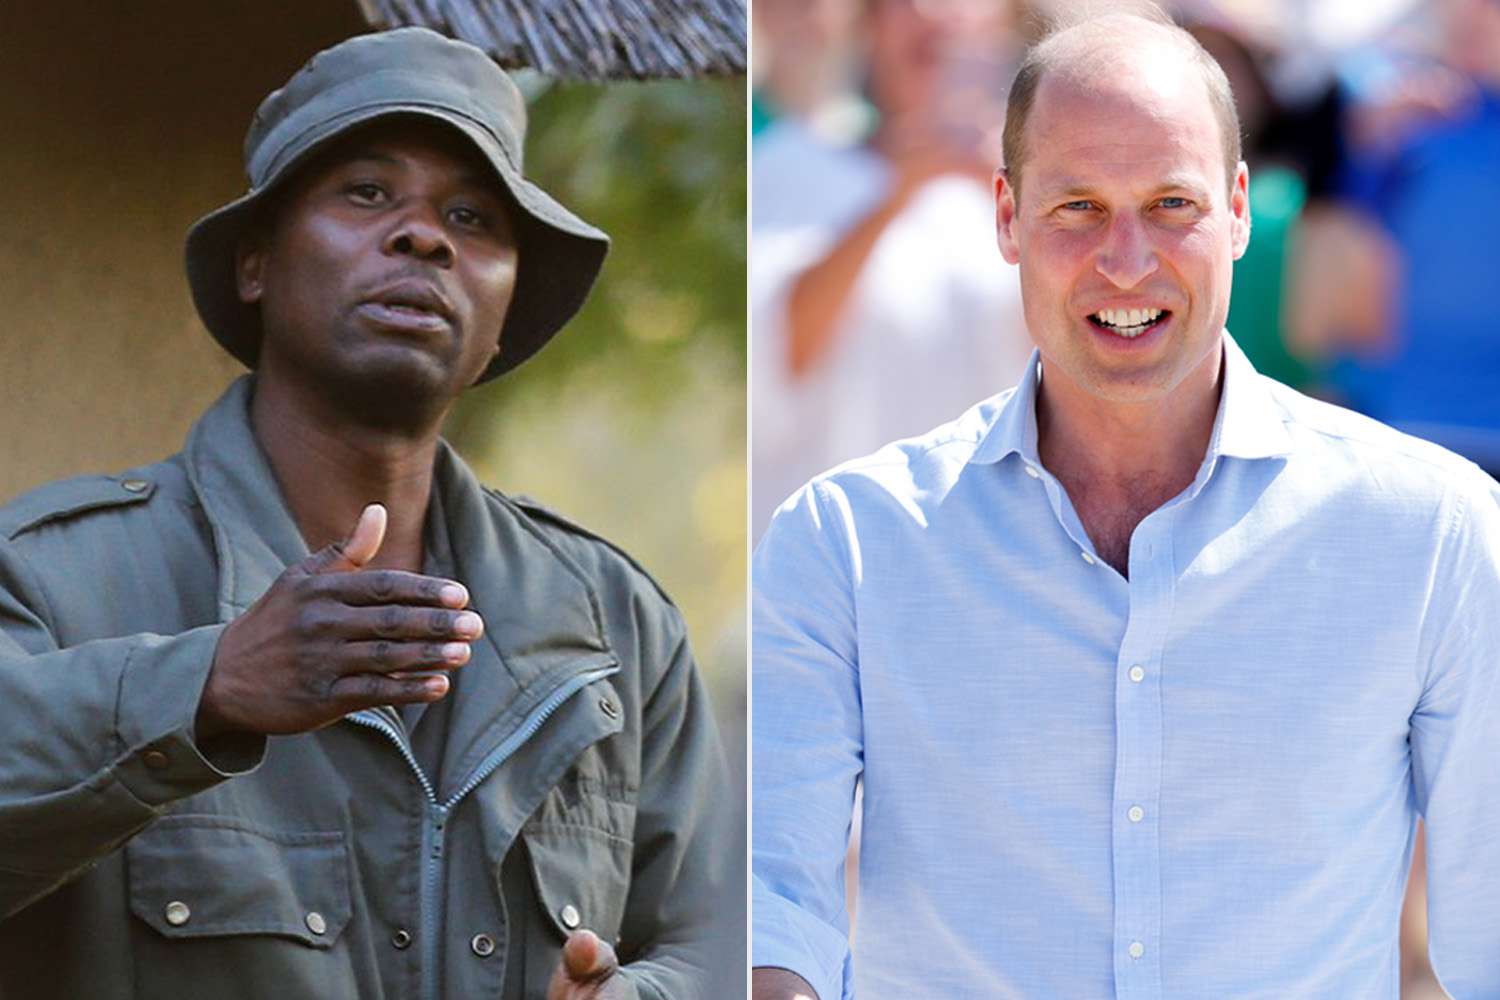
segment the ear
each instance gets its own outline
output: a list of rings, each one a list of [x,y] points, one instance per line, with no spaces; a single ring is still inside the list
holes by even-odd
[[[1233,187],[1230,196],[1230,209],[1232,218],[1231,229],[1233,256],[1235,260],[1240,259],[1246,251],[1250,239],[1251,229],[1251,218],[1248,194],[1248,167],[1242,160],[1238,165]]]
[[[1019,263],[1019,246],[1015,230],[1017,207],[1017,193],[1004,167],[997,169],[994,175],[995,215],[997,242],[1003,258],[1012,265]]]
[[[251,304],[259,302],[263,294],[263,283],[267,254],[264,238],[258,234],[247,234],[238,242],[235,252],[235,273],[237,294],[242,303]]]

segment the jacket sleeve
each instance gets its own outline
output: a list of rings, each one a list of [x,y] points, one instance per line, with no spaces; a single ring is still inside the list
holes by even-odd
[[[201,749],[192,736],[196,709],[223,625],[204,626],[173,636],[141,634],[59,648],[44,592],[35,574],[11,544],[0,542],[0,785],[0,919],[6,918],[72,879],[146,826],[170,803],[255,767],[265,752],[263,737],[234,737]]]
[[[642,664],[659,664],[651,686],[643,688],[640,790],[637,805],[631,885],[622,926],[622,974],[643,1000],[691,1000],[742,995],[744,980],[743,840],[736,821],[743,814],[731,800],[729,777],[709,701],[688,645],[682,619],[674,607],[653,597],[651,616],[663,623],[642,633]]]
[[[863,769],[863,731],[854,593],[859,567],[849,507],[837,485],[815,480],[779,510],[755,554],[752,577],[753,725],[752,966],[785,968],[801,976],[823,1000],[838,1000],[848,992],[849,944],[844,875],[856,785]]]
[[[1449,509],[1449,528],[1430,583],[1429,613],[1421,637],[1426,675],[1420,702],[1411,719],[1410,736],[1416,802],[1427,823],[1429,949],[1433,967],[1447,993],[1457,1000],[1500,997],[1500,613],[1500,507],[1495,496],[1481,487],[1457,499]]]

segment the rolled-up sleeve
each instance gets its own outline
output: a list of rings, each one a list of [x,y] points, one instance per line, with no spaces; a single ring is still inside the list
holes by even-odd
[[[812,985],[822,1000],[834,1000],[848,993],[849,947],[843,869],[863,751],[856,614],[860,562],[849,507],[841,490],[822,480],[803,489],[778,512],[754,557],[752,613],[753,794],[752,965],[788,968]]]
[[[1448,508],[1449,528],[1433,574],[1429,613],[1421,636],[1426,673],[1421,700],[1411,720],[1411,743],[1416,800],[1427,824],[1428,903],[1431,961],[1440,981],[1454,1000],[1491,1000],[1500,996],[1500,494],[1480,486],[1454,494]]]

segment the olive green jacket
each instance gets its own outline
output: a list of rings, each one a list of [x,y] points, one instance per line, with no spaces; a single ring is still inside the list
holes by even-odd
[[[75,479],[38,489],[0,510],[0,998],[438,998],[542,997],[569,927],[584,926],[617,943],[626,982],[645,998],[719,998],[743,980],[742,918],[721,904],[728,879],[743,879],[743,859],[727,857],[732,816],[720,746],[678,613],[644,573],[610,546],[538,508],[483,489],[452,451],[442,446],[433,485],[454,562],[488,628],[455,687],[438,782],[418,768],[399,717],[390,709],[361,712],[313,734],[195,744],[193,717],[224,624],[243,612],[305,548],[248,425],[248,376],[202,417],[179,456],[120,476]]]

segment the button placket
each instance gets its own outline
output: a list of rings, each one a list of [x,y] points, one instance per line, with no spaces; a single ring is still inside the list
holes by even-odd
[[[1156,944],[1161,922],[1161,857],[1157,814],[1162,770],[1162,717],[1160,659],[1169,628],[1175,582],[1169,531],[1175,512],[1159,511],[1142,522],[1133,538],[1128,584],[1130,610],[1124,637],[1117,653],[1115,682],[1116,732],[1113,839],[1116,984],[1120,997],[1160,996],[1161,973]],[[1153,683],[1147,684],[1149,667]]]

